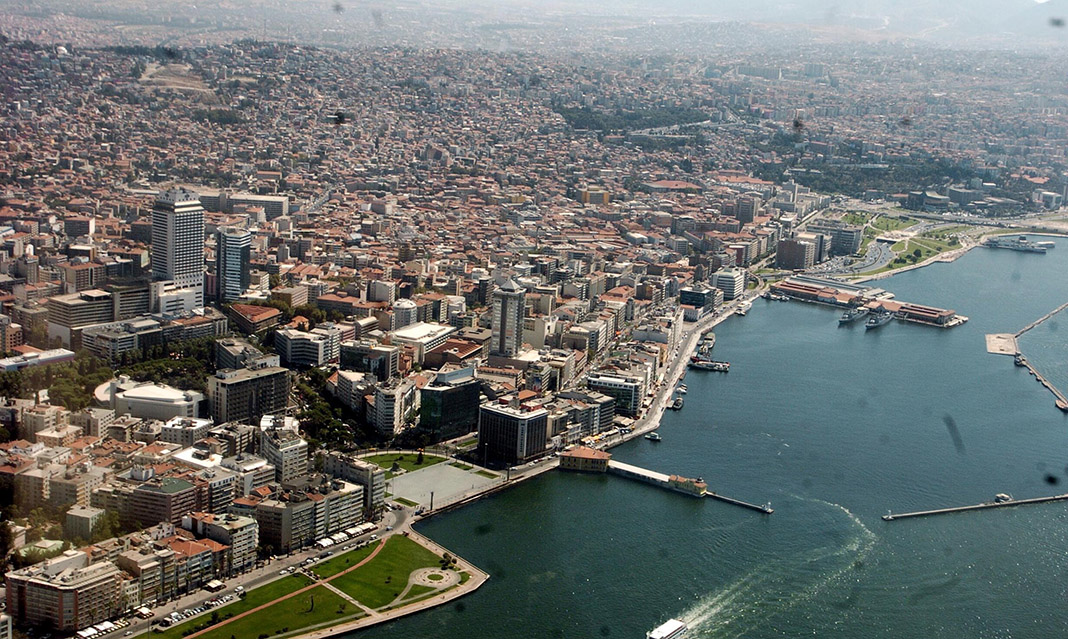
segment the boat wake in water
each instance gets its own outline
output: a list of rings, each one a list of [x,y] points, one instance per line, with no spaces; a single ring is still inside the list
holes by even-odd
[[[757,568],[723,588],[705,596],[678,617],[688,624],[692,637],[733,637],[796,636],[795,628],[807,621],[792,614],[792,610],[799,604],[820,595],[840,602],[827,604],[836,608],[836,616],[846,615],[852,606],[851,584],[843,577],[860,568],[876,541],[876,535],[845,507],[821,500],[797,497],[802,500],[822,504],[845,515],[848,534],[843,543],[812,548],[788,557],[764,562]]]

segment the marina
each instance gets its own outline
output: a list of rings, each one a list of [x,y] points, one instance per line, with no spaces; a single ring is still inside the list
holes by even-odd
[[[894,514],[890,513],[882,516],[883,521],[894,521],[902,519],[931,516],[936,515],[998,508],[1032,504],[1037,504],[1068,500],[1068,494],[1024,499],[1013,499],[1008,495],[1000,494],[993,501],[971,505],[928,510]]]

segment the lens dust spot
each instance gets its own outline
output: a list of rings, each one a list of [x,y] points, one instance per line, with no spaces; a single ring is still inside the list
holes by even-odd
[[[476,526],[474,530],[476,535],[485,535],[490,533],[493,529],[493,525],[490,523],[484,523]]]
[[[1046,483],[1050,485],[1057,485],[1060,480],[1056,475],[1050,474],[1046,474],[1044,478]]]

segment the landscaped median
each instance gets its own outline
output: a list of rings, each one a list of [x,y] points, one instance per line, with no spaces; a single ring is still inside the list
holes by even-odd
[[[458,568],[456,560],[447,554],[441,556],[404,535],[398,534],[379,542],[344,553],[310,568],[316,580],[300,575],[282,578],[248,592],[245,598],[215,610],[211,616],[203,616],[159,633],[160,639],[269,639],[287,637],[326,629],[343,624],[348,625],[367,617],[381,620],[402,613],[407,605],[450,591],[469,581],[471,574]]]

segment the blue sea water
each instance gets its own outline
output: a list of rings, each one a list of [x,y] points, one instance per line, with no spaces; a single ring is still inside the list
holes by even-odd
[[[837,310],[813,305],[757,300],[748,316],[732,318],[717,328],[716,358],[732,362],[730,374],[688,372],[685,409],[665,414],[659,444],[639,439],[612,450],[614,458],[660,471],[704,478],[717,492],[754,502],[771,501],[776,513],[768,516],[710,500],[695,499],[617,477],[552,473],[420,525],[420,531],[492,573],[482,589],[452,604],[359,632],[360,638],[413,637],[467,638],[637,637],[671,616],[689,621],[693,637],[1047,638],[1068,636],[1068,501],[884,523],[882,514],[983,502],[1003,491],[1022,498],[1068,492],[1068,417],[1054,408],[1052,395],[1009,358],[985,353],[984,334],[1015,331],[1068,300],[1068,241],[1057,240],[1057,248],[1044,255],[978,248],[957,261],[904,273],[878,283],[901,300],[952,308],[971,320],[950,331],[897,322],[866,332],[861,322],[839,328]],[[1068,388],[1068,315],[1042,324],[1021,339],[1021,349],[1051,380]]]

